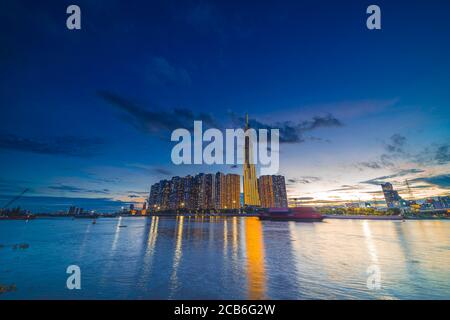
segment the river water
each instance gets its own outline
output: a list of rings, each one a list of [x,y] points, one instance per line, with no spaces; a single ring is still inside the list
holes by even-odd
[[[0,221],[0,286],[15,285],[15,290],[0,294],[0,299],[450,299],[450,221],[404,221],[327,220],[320,223],[307,223],[260,221],[256,218],[222,217],[146,217],[130,218],[101,218],[94,225],[90,219],[49,218],[29,221]],[[81,289],[67,290],[66,281],[69,276],[65,271],[69,265],[79,265]]]

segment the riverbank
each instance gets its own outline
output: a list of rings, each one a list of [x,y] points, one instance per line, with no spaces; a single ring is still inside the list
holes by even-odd
[[[156,213],[145,215],[114,215],[110,214],[104,215],[87,216],[79,217],[73,215],[41,214],[34,215],[33,218],[43,219],[50,218],[90,219],[114,218],[125,217],[135,218],[152,217],[195,217],[199,218],[224,217],[259,217],[259,213],[205,213],[201,214],[195,213],[170,213],[167,212],[163,213]],[[440,216],[410,216],[388,215],[335,215],[323,214],[324,219],[359,220],[391,220],[395,221],[410,220],[450,220],[450,217]],[[9,219],[5,218],[0,220],[16,220],[14,219]]]
[[[406,219],[402,216],[398,216],[378,215],[324,215],[325,220],[326,219],[346,219],[367,220],[403,220]]]

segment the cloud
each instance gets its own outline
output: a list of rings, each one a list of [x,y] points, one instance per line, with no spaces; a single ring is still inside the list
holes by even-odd
[[[380,155],[378,159],[357,163],[356,166],[361,170],[368,169],[376,169],[391,168],[395,167],[395,162],[400,161],[408,161],[416,163],[422,166],[444,165],[450,162],[450,145],[447,143],[439,144],[437,143],[429,145],[418,152],[407,151],[408,140],[406,137],[397,133],[391,136],[387,142],[385,142],[385,152]]]
[[[149,165],[138,163],[132,163],[125,165],[130,168],[135,169],[142,171],[154,173],[162,175],[173,175],[173,173],[170,169],[163,167],[157,167]]]
[[[333,113],[340,118],[346,119],[353,118],[358,118],[365,117],[382,112],[388,109],[392,110],[399,101],[399,98],[393,98],[389,99],[377,100],[370,99],[351,101],[345,101],[305,106],[301,109],[308,109],[317,112],[317,110],[333,110]]]
[[[398,158],[410,160],[424,165],[438,164],[439,165],[448,163],[450,160],[450,144],[435,144],[425,148],[417,153],[407,152],[405,148],[407,144],[407,138],[399,134],[395,134],[390,137],[390,141],[386,144],[385,148],[387,152],[386,154],[382,154],[380,158],[383,165],[388,164],[392,160]]]
[[[413,157],[413,160],[418,163],[424,165],[431,165],[433,164],[442,165],[446,164],[450,162],[450,144],[435,144],[424,149]]]
[[[160,167],[158,167],[153,169],[155,173],[163,175],[165,175],[169,176],[173,174],[170,170]]]
[[[316,182],[321,180],[321,178],[313,176],[301,176],[303,177],[296,178],[292,178],[288,179],[288,182],[292,184],[308,184]]]
[[[395,159],[404,158],[408,158],[411,156],[405,151],[405,147],[407,143],[407,138],[399,134],[393,134],[385,144],[385,148],[386,152],[380,155],[379,159],[374,161],[362,162],[358,164],[359,167],[365,168],[376,169],[389,168],[394,166]]]
[[[146,191],[136,191],[130,190],[132,191],[127,191],[128,194],[137,194],[142,196],[143,195],[148,195],[148,192]]]
[[[304,200],[312,200],[315,198],[313,197],[292,197],[288,199],[299,201]]]
[[[218,128],[223,127],[210,115],[206,113],[195,113],[189,109],[181,108],[167,111],[163,111],[152,109],[146,109],[131,101],[116,94],[106,91],[99,91],[97,95],[110,104],[124,112],[126,121],[131,123],[134,127],[143,132],[152,134],[159,135],[165,132],[170,132],[178,128],[193,129],[193,121],[202,119],[204,126]],[[330,127],[340,127],[344,125],[340,121],[330,114],[322,116],[316,116],[309,120],[296,123],[289,121],[278,122],[273,124],[264,123],[254,119],[249,120],[250,126],[255,129],[280,129],[280,143],[299,143],[308,140],[318,140],[322,141],[323,139],[311,137],[304,137],[304,133],[321,128]],[[230,114],[233,126],[242,128],[245,122],[245,118],[232,112]]]
[[[359,187],[358,186],[348,185],[341,185],[341,187],[340,188],[328,190],[328,192],[341,191],[349,191],[357,189],[359,189]]]
[[[393,179],[399,177],[408,176],[406,175],[420,173],[424,172],[424,170],[418,169],[408,169],[406,170],[402,170],[394,174],[375,178],[368,180],[359,182],[363,184],[380,185],[386,182],[389,182],[386,180]]]
[[[357,164],[361,167],[363,167],[373,169],[380,169],[384,167],[379,163],[375,161],[370,161],[368,162],[361,162]]]
[[[3,149],[41,154],[58,155],[81,157],[89,157],[94,155],[98,149],[98,147],[104,143],[100,139],[84,138],[69,136],[58,137],[50,139],[44,139],[26,138],[11,134],[2,133],[0,136],[0,149]]]
[[[97,95],[113,106],[124,112],[126,116],[126,120],[132,124],[137,129],[143,132],[157,135],[163,133],[170,132],[178,128],[185,128],[189,130],[193,129],[194,120],[202,120],[204,125],[212,127],[217,127],[217,124],[211,115],[204,113],[194,114],[190,109],[176,109],[165,111],[145,109],[131,101],[116,94],[106,91],[99,91]]]
[[[405,153],[404,149],[407,139],[403,136],[399,134],[395,134],[391,136],[389,141],[386,145],[386,150],[390,153]]]
[[[410,181],[412,181],[417,182],[415,181],[420,181],[437,186],[443,188],[450,188],[450,174],[442,174],[444,175],[439,175],[422,178],[417,178]]]
[[[291,121],[282,121],[271,124],[262,122],[251,118],[249,120],[249,126],[257,130],[260,129],[279,129],[280,135],[280,143],[299,143],[304,142],[309,139],[312,140],[321,140],[318,138],[304,138],[304,133],[315,130],[319,128],[332,127],[339,127],[343,126],[342,122],[329,113],[324,116],[315,116],[310,120],[295,123]],[[232,113],[230,114],[233,122],[237,126],[241,126],[245,122],[245,118]]]
[[[111,190],[107,189],[89,189],[72,186],[66,185],[60,185],[58,186],[49,186],[48,189],[59,191],[74,193],[85,193],[104,194],[109,194]]]
[[[439,164],[444,164],[450,162],[450,147],[447,143],[446,145],[442,145],[437,148],[434,158],[438,163]]]
[[[127,196],[132,199],[137,198],[147,198],[149,194],[149,192],[145,191],[127,191]]]
[[[186,69],[179,67],[177,67],[172,64],[166,59],[162,57],[152,57],[147,71],[149,80],[152,84],[173,85],[191,85],[191,79],[190,75]]]

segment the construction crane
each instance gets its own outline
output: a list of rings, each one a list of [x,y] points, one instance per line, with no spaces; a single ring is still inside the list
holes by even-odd
[[[412,191],[408,180],[406,178],[405,182],[408,190],[409,197],[410,195],[410,200],[413,201],[414,201],[414,197]]]
[[[409,203],[410,207],[414,213],[415,211],[417,214],[420,210],[420,205],[416,203],[413,193],[408,180],[406,178],[405,183],[407,187],[408,191],[408,193],[410,198]]]
[[[1,210],[1,211],[5,210],[16,201],[22,197],[25,193],[29,191],[28,187],[27,189],[23,190],[19,195],[15,197],[5,204]]]

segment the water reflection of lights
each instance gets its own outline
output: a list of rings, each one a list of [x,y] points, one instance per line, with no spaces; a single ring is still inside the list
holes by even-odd
[[[156,243],[158,235],[159,216],[153,216],[151,219],[150,225],[150,229],[148,233],[147,246],[145,254],[145,257],[148,258],[148,265],[151,266],[151,262],[155,252]]]
[[[379,264],[378,255],[373,239],[369,224],[367,220],[363,222],[363,231],[366,242],[368,252],[371,260],[371,264],[367,268],[366,272],[368,277],[366,283],[368,289],[380,289],[381,283],[381,270]]]
[[[363,231],[366,242],[367,247],[371,260],[372,264],[378,265],[378,256],[376,248],[374,244],[372,235],[369,224],[367,220],[366,219],[363,223]]]
[[[266,281],[264,253],[263,234],[262,225],[258,218],[246,218],[245,222],[246,226],[245,234],[246,236],[246,245],[247,267],[248,289],[248,299],[254,300],[255,299],[264,299],[266,296]]]
[[[228,226],[227,219],[224,219],[223,222],[223,248],[224,256],[226,259],[227,254],[228,242]]]
[[[151,255],[149,256],[153,256],[155,249],[156,242],[158,234],[158,230],[159,218],[158,216],[153,216],[151,220],[151,227],[149,232],[148,241],[148,248],[147,252]]]
[[[121,228],[122,216],[120,216],[116,225],[114,239],[112,245],[111,251],[110,251],[112,255],[116,249],[119,238]]]
[[[142,270],[140,279],[140,283],[146,284],[150,276],[152,269],[153,264],[153,260],[155,253],[156,243],[158,235],[159,216],[152,216],[150,224],[150,228],[148,232],[148,237],[146,243],[145,253],[144,258],[142,264]]]
[[[109,258],[107,264],[106,264],[101,277],[100,283],[103,285],[106,283],[106,279],[108,276],[111,270],[113,261],[113,257],[115,256],[118,242],[120,237],[122,218],[122,216],[120,216],[117,221],[115,228],[114,236],[110,251],[109,252]]]
[[[78,257],[79,260],[83,257],[84,251],[86,244],[87,240],[87,236],[89,235],[91,230],[90,230],[92,226],[92,223],[88,223],[88,224],[84,233],[84,235],[80,249]]]
[[[171,284],[170,287],[170,297],[173,297],[173,295],[179,286],[178,279],[178,268],[181,260],[182,254],[182,247],[184,220],[184,216],[177,216],[176,240],[173,264],[172,273],[170,279]],[[203,218],[202,221],[203,223]]]
[[[233,217],[232,220],[232,247],[233,259],[237,259],[238,249],[238,221],[237,217]]]

